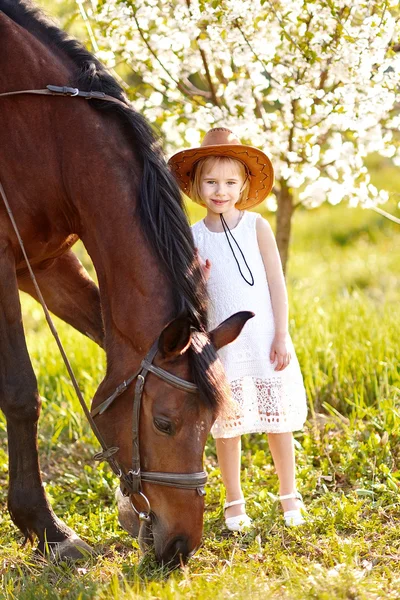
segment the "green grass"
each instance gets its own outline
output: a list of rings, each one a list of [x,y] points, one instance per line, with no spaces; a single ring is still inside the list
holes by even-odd
[[[98,558],[85,560],[76,566],[44,564],[33,557],[30,547],[20,548],[21,538],[5,510],[7,470],[5,419],[0,415],[1,538],[0,567],[2,598],[24,600],[35,598],[64,599],[199,598],[346,599],[400,598],[400,375],[398,353],[400,334],[399,279],[399,227],[374,213],[360,210],[326,206],[316,211],[296,213],[288,279],[291,308],[290,327],[302,368],[309,400],[309,418],[304,432],[296,433],[298,481],[310,514],[310,522],[300,531],[285,530],[275,497],[277,484],[265,436],[255,435],[244,438],[243,481],[249,512],[257,525],[252,533],[227,535],[223,528],[221,482],[212,439],[206,446],[206,465],[209,475],[203,546],[186,568],[169,576],[155,564],[151,556],[141,557],[136,542],[118,527],[113,495],[116,482],[108,467],[95,465],[91,457],[98,448],[85,420],[38,306],[27,297],[23,298],[24,320],[28,343],[43,400],[39,442],[45,486],[57,513],[101,554]],[[90,341],[58,321],[60,333],[87,400],[91,398],[104,372],[104,354]]]

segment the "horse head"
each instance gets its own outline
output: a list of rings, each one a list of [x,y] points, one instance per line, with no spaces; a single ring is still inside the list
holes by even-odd
[[[189,318],[177,318],[164,328],[159,338],[153,364],[155,369],[146,376],[141,399],[136,391],[128,391],[107,411],[97,417],[97,425],[109,444],[120,449],[115,457],[124,474],[132,473],[132,465],[143,474],[139,492],[135,494],[122,483],[124,494],[119,490],[117,494],[120,523],[132,535],[138,535],[142,550],[153,545],[157,560],[175,566],[189,558],[200,545],[203,527],[204,497],[204,483],[201,479],[204,449],[208,433],[219,411],[224,410],[229,397],[222,367],[217,355],[217,350],[236,339],[247,320],[253,316],[251,312],[242,312],[232,316],[208,334],[192,330]],[[170,382],[157,374],[157,369],[173,377]],[[138,427],[138,453],[135,457],[136,431]],[[227,393],[215,397],[215,387]],[[194,389],[186,389],[182,382],[191,384]],[[134,413],[139,410],[138,423]]]

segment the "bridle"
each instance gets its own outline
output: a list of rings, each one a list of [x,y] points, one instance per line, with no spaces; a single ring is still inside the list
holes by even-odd
[[[158,338],[142,361],[138,370],[128,379],[118,386],[112,395],[98,405],[94,410],[90,412],[84,400],[71,366],[56,330],[32,269],[21,237],[3,187],[0,181],[0,193],[15,232],[31,278],[45,314],[46,319],[57,344],[72,381],[77,396],[91,428],[102,448],[102,452],[96,454],[94,458],[99,461],[107,461],[113,471],[120,480],[121,491],[125,496],[138,495],[144,500],[146,506],[144,510],[138,510],[130,497],[131,506],[141,521],[151,522],[151,507],[150,502],[142,490],[142,482],[190,490],[196,490],[201,497],[205,494],[204,487],[208,477],[204,471],[191,473],[147,472],[141,471],[139,435],[141,403],[146,379],[149,372],[175,388],[191,393],[198,393],[198,388],[194,383],[184,380],[153,364],[158,348]],[[133,403],[132,430],[132,467],[127,473],[116,460],[115,454],[119,451],[118,447],[108,446],[105,441],[94,420],[97,415],[101,415],[109,408],[116,398],[126,391],[129,386],[136,379]],[[119,104],[127,109],[128,105],[116,98],[97,91],[82,91],[73,87],[48,85],[45,89],[16,91],[1,93],[0,97],[8,97],[24,94],[79,97],[89,100],[98,100],[111,102]]]
[[[146,378],[149,372],[153,373],[163,381],[176,388],[191,393],[197,393],[198,389],[195,384],[180,378],[153,364],[158,348],[158,338],[142,362],[138,370],[127,380],[117,387],[113,394],[91,411],[90,423],[95,434],[97,427],[92,419],[96,416],[103,414],[111,405],[118,396],[122,394],[136,378],[136,382],[133,403],[132,432],[132,443],[133,447],[132,462],[132,468],[126,473],[112,456],[120,449],[116,447],[106,447],[102,444],[104,450],[93,457],[97,460],[107,460],[114,473],[119,477],[121,484],[121,490],[124,495],[137,494],[142,497],[146,504],[146,510],[142,511],[137,510],[131,499],[132,507],[141,521],[149,521],[151,509],[149,500],[142,491],[141,482],[151,483],[185,489],[195,489],[201,496],[205,495],[204,486],[208,478],[204,471],[192,473],[149,472],[141,471],[140,460],[139,429],[141,404]]]

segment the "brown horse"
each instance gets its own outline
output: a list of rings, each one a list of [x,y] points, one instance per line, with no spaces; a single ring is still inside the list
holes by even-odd
[[[26,94],[0,97],[0,178],[41,289],[51,311],[104,347],[107,355],[107,372],[93,400],[92,410],[102,404],[122,382],[132,376],[158,337],[153,371],[148,373],[142,397],[140,416],[140,468],[148,473],[193,474],[201,472],[205,441],[212,422],[225,399],[225,381],[215,350],[236,338],[250,314],[242,313],[230,318],[210,335],[206,335],[206,295],[189,228],[182,207],[182,199],[147,123],[130,106],[117,83],[91,54],[44,18],[38,10],[22,0],[0,0],[0,93],[43,88],[48,84],[76,86],[83,90],[98,90],[118,99],[119,103],[68,97],[55,97]],[[37,445],[37,422],[40,410],[40,397],[24,339],[18,288],[37,297],[7,212],[0,200],[0,407],[6,415],[9,445],[9,510],[14,522],[29,540],[37,536],[41,553],[52,547],[60,557],[75,557],[86,544],[54,514],[46,498],[39,469]],[[147,511],[144,495],[151,504],[151,524],[142,522],[139,539],[152,539],[158,560],[165,562],[185,560],[196,550],[201,541],[204,501],[193,486],[180,488],[142,480],[142,497],[133,491],[132,436],[134,381],[95,421],[108,447],[113,446],[112,463],[125,483],[125,492],[139,512]],[[99,291],[70,249],[79,237],[83,242],[97,271]],[[198,392],[190,393],[181,382],[195,382]],[[130,513],[128,528],[135,532],[140,529]]]

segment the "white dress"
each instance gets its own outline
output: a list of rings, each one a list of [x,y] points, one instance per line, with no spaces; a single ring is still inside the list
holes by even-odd
[[[276,373],[269,357],[270,349],[274,336],[274,320],[267,278],[257,239],[256,222],[260,216],[256,213],[244,212],[240,222],[232,231],[254,276],[254,286],[248,285],[241,276],[224,232],[211,232],[202,220],[195,224],[192,229],[196,246],[202,259],[210,259],[212,266],[207,286],[210,299],[209,310],[209,330],[213,329],[228,317],[239,311],[248,310],[254,312],[255,316],[247,322],[238,338],[218,352],[230,384],[235,410],[228,418],[218,418],[211,431],[214,438],[227,438],[255,432],[283,433],[301,429],[307,416],[305,389],[297,358],[290,339],[291,362],[285,370]],[[250,276],[236,245],[230,240],[244,275],[249,280]]]

